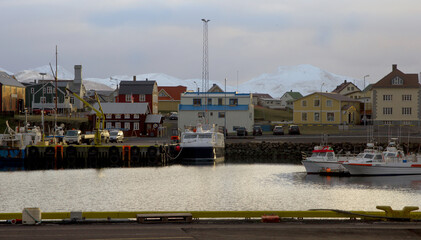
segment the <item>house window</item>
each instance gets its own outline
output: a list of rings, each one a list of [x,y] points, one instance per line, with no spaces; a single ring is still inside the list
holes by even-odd
[[[332,100],[326,100],[326,106],[328,107],[332,107]]]
[[[223,99],[222,98],[218,98],[218,104],[219,106],[223,105]]]
[[[383,95],[383,101],[392,101],[392,95]]]
[[[198,112],[198,117],[201,118],[205,117],[205,113],[203,112]]]
[[[193,105],[196,106],[201,106],[201,99],[193,99]]]
[[[164,91],[160,91],[158,95],[160,97],[167,97],[167,96]]]
[[[74,97],[70,97],[70,104],[74,104]]]
[[[333,122],[334,120],[334,113],[332,112],[328,112],[327,115],[327,121],[329,122]]]
[[[124,127],[126,130],[130,130],[130,122],[125,122]]]
[[[304,100],[301,102],[303,107],[306,107],[307,106],[307,102],[308,101]]]
[[[46,88],[43,87],[42,90],[43,88],[43,94],[47,93],[46,92]]]
[[[208,105],[212,105],[212,98],[208,98]]]
[[[238,99],[234,98],[235,99],[229,99],[229,105],[233,105],[237,106],[238,104]]]
[[[106,122],[106,127],[107,129],[111,129],[112,127],[112,122]]]
[[[117,119],[121,119],[121,114],[115,114],[115,118]]]
[[[412,97],[412,95],[402,95],[402,101],[411,101]]]
[[[391,115],[392,113],[392,108],[383,108],[383,114],[386,115]]]
[[[302,121],[307,121],[307,113],[302,113]]]
[[[354,90],[354,87],[351,87],[351,90]]]
[[[405,107],[403,108],[402,109],[402,115],[411,115],[412,113],[411,108],[409,107]]]
[[[139,114],[134,114],[134,118],[133,116],[134,119],[139,119]]]
[[[218,112],[218,117],[221,118],[225,118],[225,112]]]
[[[127,102],[131,102],[132,100],[132,95],[130,94],[126,94],[125,97],[125,101]]]
[[[53,97],[53,103],[57,102],[56,101],[56,97]]]
[[[112,117],[112,114],[106,114],[106,118],[109,119],[113,118]]]
[[[314,107],[319,107],[320,105],[320,100],[316,99],[318,100],[314,100]]]
[[[316,112],[315,114],[314,112],[314,121],[320,121],[320,113]]]
[[[115,128],[118,129],[122,128],[121,127],[121,123],[120,122],[116,122],[115,124]]]
[[[46,103],[46,98],[45,97],[41,97],[40,99],[40,103]]]
[[[30,92],[33,94],[35,91],[35,89],[33,88],[31,88]]]
[[[145,95],[143,94],[139,94],[139,102],[145,102]]]
[[[396,77],[392,79],[392,85],[403,85],[403,79],[399,78],[401,77],[396,76]]]
[[[139,130],[139,122],[134,122],[133,125],[133,130]]]
[[[124,114],[124,118],[126,119],[130,119],[130,114]]]

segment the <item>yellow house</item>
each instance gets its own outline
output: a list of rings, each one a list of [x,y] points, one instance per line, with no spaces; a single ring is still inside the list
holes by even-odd
[[[360,124],[360,101],[356,99],[352,99],[348,97],[335,93],[329,93],[317,92],[294,101],[293,120],[294,124]]]

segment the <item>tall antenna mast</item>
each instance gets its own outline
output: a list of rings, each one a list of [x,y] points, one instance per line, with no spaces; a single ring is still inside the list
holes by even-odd
[[[202,90],[204,93],[204,99],[203,103],[205,107],[205,123],[208,124],[207,107],[207,100],[208,102],[207,96],[207,92],[209,89],[209,77],[208,48],[208,22],[211,20],[201,19],[203,22],[203,55],[202,76]]]
[[[56,46],[56,63],[55,80],[55,123],[53,132],[54,140],[54,144],[56,144],[56,137],[57,119],[57,115],[58,107],[57,109],[58,97],[58,80],[57,76],[58,68],[57,62],[58,56],[57,44]]]

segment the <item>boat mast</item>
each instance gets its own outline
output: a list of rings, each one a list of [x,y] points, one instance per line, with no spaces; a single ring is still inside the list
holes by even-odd
[[[58,93],[58,81],[57,76],[58,68],[57,61],[58,57],[57,44],[56,47],[56,54],[55,52],[56,59],[56,63],[55,80],[55,115],[53,133],[54,145],[56,142],[56,132],[55,134],[57,123],[57,111]]]

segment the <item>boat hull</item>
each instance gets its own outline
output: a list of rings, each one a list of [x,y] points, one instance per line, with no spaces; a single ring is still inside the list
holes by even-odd
[[[421,175],[421,164],[396,164],[392,165],[380,164],[356,164],[350,163],[352,164],[344,164],[344,167],[348,170],[351,175],[408,175]]]
[[[304,166],[308,174],[332,173],[345,173],[349,172],[342,166],[342,163],[335,161],[319,161],[303,160],[302,163]]]
[[[225,148],[223,147],[214,147],[211,146],[207,147],[183,147],[181,150],[180,158],[182,163],[198,163],[196,164],[204,163],[204,164],[224,161],[225,152]]]
[[[4,147],[0,149],[0,170],[5,171],[19,170],[23,170],[24,168],[25,149],[24,149]]]

